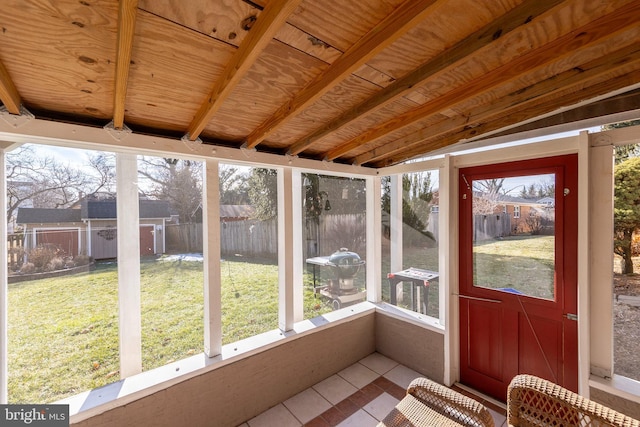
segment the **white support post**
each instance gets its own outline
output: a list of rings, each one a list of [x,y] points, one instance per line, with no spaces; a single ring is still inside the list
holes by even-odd
[[[304,284],[303,277],[305,264],[303,258],[303,246],[304,242],[303,235],[302,194],[302,172],[298,169],[292,169],[291,195],[292,211],[290,212],[291,218],[291,249],[293,253],[290,259],[292,271],[293,289],[294,293],[293,298],[293,321],[298,322],[304,320]]]
[[[443,382],[449,386],[459,379],[459,317],[458,300],[455,296],[458,292],[458,285],[457,281],[458,275],[458,226],[457,179],[452,157],[446,154],[443,165],[439,171],[439,240],[438,244],[439,258],[439,320],[445,328],[444,341],[444,375]]]
[[[381,273],[380,268],[382,255],[381,244],[382,221],[381,210],[381,177],[368,177],[366,181],[366,278],[367,300],[373,302],[380,302],[382,297],[381,284]]]
[[[612,142],[601,136],[591,136],[584,132],[579,135],[579,176],[578,263],[578,283],[579,393],[589,396],[589,374],[611,379],[613,372],[613,250],[614,222],[613,218],[614,204],[613,178],[614,168],[614,147]]]
[[[397,272],[403,270],[403,233],[402,200],[403,196],[402,179],[402,174],[390,176],[390,215],[389,219],[390,233],[390,266],[391,272]]]
[[[293,172],[291,168],[278,169],[277,177],[278,235],[278,260],[279,302],[278,306],[279,314],[279,328],[284,331],[292,330],[295,320],[294,284],[295,276],[294,270],[295,258],[294,227],[293,203],[294,183]],[[298,260],[301,265],[301,257],[297,256]]]
[[[215,160],[207,160],[205,164],[202,201],[203,213],[203,242],[204,296],[204,352],[209,357],[213,357],[222,353],[221,278],[220,215],[219,174],[219,162]]]
[[[0,404],[6,404],[8,401],[8,314],[8,279],[7,256],[8,249],[7,244],[7,223],[4,219],[0,225],[0,238],[1,242],[0,247]],[[6,213],[7,209],[7,202],[6,197],[7,191],[6,176],[5,171],[6,151],[0,150],[0,169],[2,173],[0,180],[0,212]]]
[[[117,241],[119,296],[120,375],[123,378],[142,372],[141,329],[140,263],[139,210],[137,167],[137,155],[118,153],[116,157],[117,189]]]
[[[88,221],[87,219],[86,239],[85,254],[90,257],[92,256],[92,224],[90,218]]]

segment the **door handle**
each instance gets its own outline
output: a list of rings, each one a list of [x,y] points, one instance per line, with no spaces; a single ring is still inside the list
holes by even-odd
[[[469,296],[458,294],[454,294],[461,298],[466,299],[474,300],[479,301],[497,303],[502,303],[502,301],[500,300],[491,299],[478,297]]]
[[[566,313],[565,315],[564,313],[564,317],[570,320],[578,321],[578,318],[577,314],[570,313]]]

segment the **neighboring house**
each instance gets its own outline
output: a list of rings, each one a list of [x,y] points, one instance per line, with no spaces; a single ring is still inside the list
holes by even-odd
[[[483,234],[490,238],[508,235],[527,234],[544,234],[553,229],[555,212],[554,199],[550,197],[538,199],[532,199],[500,194],[496,198],[488,197],[483,192],[474,192],[474,202],[479,207],[475,214],[484,216],[496,214],[496,221],[502,221],[501,225],[494,227],[489,231],[485,230],[483,225],[476,225],[483,230]]]
[[[116,199],[98,199],[84,198],[75,208],[61,209],[19,208],[16,222],[24,228],[25,249],[29,250],[40,245],[52,245],[63,250],[65,254],[73,256],[84,253],[96,259],[116,258],[117,253]],[[161,254],[165,252],[165,224],[170,218],[168,201],[139,200],[140,216],[140,255]]]

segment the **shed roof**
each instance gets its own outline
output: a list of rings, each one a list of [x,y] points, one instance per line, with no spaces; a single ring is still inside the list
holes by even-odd
[[[82,216],[83,219],[115,219],[117,216],[117,204],[115,199],[97,200],[84,199],[81,204]],[[168,201],[150,200],[139,200],[140,218],[170,218],[169,205]]]
[[[76,222],[88,219],[116,219],[116,210],[117,212],[116,200],[93,200],[89,201],[85,200],[81,205],[81,209],[58,209],[36,208],[19,208],[16,221],[18,224],[41,223],[53,223]],[[146,219],[159,218],[170,218],[169,205],[167,201],[147,200],[139,200],[140,218]]]
[[[39,223],[64,223],[81,222],[81,213],[79,209],[69,209],[25,208],[19,208],[18,210],[16,223],[20,224]]]

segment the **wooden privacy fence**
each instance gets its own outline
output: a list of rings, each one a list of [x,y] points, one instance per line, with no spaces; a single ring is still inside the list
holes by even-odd
[[[277,258],[277,224],[275,219],[265,221],[249,220],[222,222],[220,232],[220,248],[223,256],[237,255],[256,258]],[[170,225],[166,227],[166,243],[168,252],[203,252],[203,228],[201,223],[186,224]]]
[[[14,271],[19,269],[23,262],[24,250],[23,244],[24,242],[24,238],[22,234],[11,234],[7,236],[8,258],[8,271]]]
[[[486,215],[474,215],[474,241],[491,240],[498,237],[511,236],[511,217],[507,214],[488,214]]]
[[[364,254],[365,234],[365,214],[341,214],[339,215],[322,215],[316,225],[313,220],[308,221],[303,232],[306,237],[307,243],[304,248],[304,258],[319,255],[329,255],[340,248],[344,247]],[[258,258],[277,259],[277,219],[263,221],[247,220],[222,222],[220,232],[220,248],[223,256],[240,256],[250,258]],[[166,243],[168,252],[202,252],[203,245],[202,224],[196,223],[192,224],[167,225],[166,230]]]

